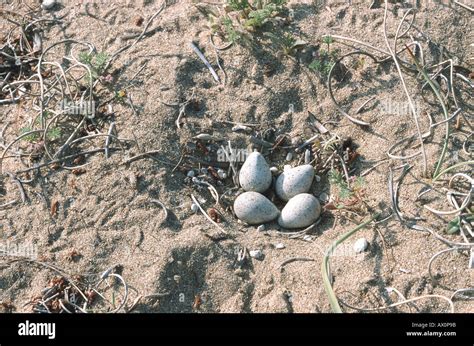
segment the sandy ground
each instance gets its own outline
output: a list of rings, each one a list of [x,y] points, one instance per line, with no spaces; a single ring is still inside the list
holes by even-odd
[[[331,312],[320,270],[324,250],[336,239],[367,217],[367,213],[360,214],[325,212],[319,225],[304,239],[293,239],[273,231],[265,232],[238,223],[224,203],[232,201],[233,195],[217,208],[222,214],[222,226],[229,234],[218,238],[218,229],[200,214],[191,212],[191,194],[201,198],[206,209],[214,205],[208,189],[196,187],[186,179],[186,171],[200,168],[197,162],[181,158],[193,137],[203,132],[231,140],[236,149],[252,146],[250,135],[259,136],[268,128],[304,141],[315,133],[308,129],[308,111],[315,115],[332,133],[352,138],[360,155],[354,167],[356,175],[373,166],[397,140],[417,132],[411,113],[386,115],[374,104],[357,116],[372,125],[367,129],[352,123],[337,111],[329,96],[324,82],[308,69],[308,58],[303,51],[293,60],[270,49],[250,50],[237,45],[219,52],[220,62],[227,75],[225,86],[218,85],[189,45],[193,39],[217,70],[215,51],[210,44],[206,18],[188,1],[172,1],[150,25],[151,33],[115,61],[110,69],[114,79],[112,90],[126,88],[133,101],[136,112],[126,103],[111,102],[113,113],[98,130],[106,133],[111,120],[116,122],[117,137],[136,140],[136,144],[114,152],[108,160],[100,153],[88,157],[84,175],[73,175],[70,170],[42,168],[25,187],[29,200],[0,210],[0,230],[5,241],[35,245],[39,260],[52,264],[73,275],[99,274],[114,266],[131,288],[128,306],[140,295],[163,293],[162,297],[149,297],[140,301],[133,312]],[[448,252],[434,261],[432,270],[439,282],[433,282],[428,272],[429,259],[447,246],[429,234],[408,229],[393,218],[374,227],[366,228],[342,245],[340,254],[330,259],[335,291],[342,301],[354,307],[369,309],[388,305],[403,299],[386,288],[395,288],[407,299],[432,294],[450,297],[456,289],[474,287],[474,271],[469,269],[467,252]],[[91,42],[97,50],[112,53],[132,40],[126,37],[139,34],[144,28],[136,25],[138,17],[148,18],[163,5],[157,0],[108,2],[72,1],[44,17],[61,19],[59,24],[43,27],[44,47],[65,39]],[[290,1],[295,16],[287,29],[308,41],[307,53],[316,46],[321,35],[329,33],[358,39],[385,50],[383,31],[383,4],[369,9],[369,2],[345,1],[314,2]],[[427,63],[438,61],[439,45],[460,65],[472,70],[472,15],[460,6],[420,0],[415,26],[435,43],[425,49]],[[368,59],[363,71],[353,71],[350,80],[339,84],[335,96],[352,114],[370,96],[402,103],[406,100],[394,64],[374,65]],[[31,305],[24,305],[40,293],[56,273],[46,268],[22,262],[0,265],[0,301],[11,303],[17,312],[31,312]],[[419,157],[406,161],[414,166],[404,180],[400,192],[400,209],[406,214],[426,218],[423,223],[452,241],[463,242],[460,234],[449,236],[444,233],[447,219],[438,218],[423,208],[424,202],[437,209],[448,208],[443,195],[429,194],[416,202],[416,195],[430,180],[421,178],[422,165]],[[366,203],[373,209],[389,213],[388,167],[398,168],[403,162],[394,160],[381,165],[365,177]],[[10,123],[4,134],[5,143],[11,142],[34,113],[31,100],[0,108],[0,124]],[[450,308],[444,300],[427,298],[389,311],[445,312]],[[407,87],[425,111],[430,111],[436,122],[444,118],[437,105],[423,102],[420,92],[421,80],[407,75]],[[391,41],[408,4],[392,2],[387,24]],[[426,145],[429,169],[434,166],[444,133],[440,125]],[[0,182],[0,205],[18,197],[18,188],[5,176]],[[468,159],[453,136],[449,146],[450,163]],[[180,109],[163,103],[181,103],[191,98],[195,101],[188,105],[181,130],[175,124]],[[243,264],[236,261],[241,248],[264,251],[264,259],[247,258]],[[15,171],[31,166],[27,160],[9,159],[3,162],[3,171]],[[272,165],[282,168],[288,150],[282,149],[266,156]],[[313,185],[312,191],[317,197],[322,192],[331,193],[334,189],[323,174],[321,181]],[[352,249],[354,239],[365,236],[370,244],[366,253],[355,255]],[[2,7],[21,13],[28,12],[25,2],[2,0]],[[456,312],[474,312],[472,300],[454,299]],[[250,134],[233,132],[230,122],[255,124]],[[50,61],[66,55],[67,45],[61,44],[51,51]],[[127,158],[152,149],[156,154],[125,164]],[[87,142],[88,149],[104,147],[104,137]],[[311,258],[315,261],[295,261],[280,268],[281,262],[294,257]],[[217,189],[222,193],[233,186],[231,179],[226,179]],[[152,199],[160,200],[170,212],[167,220],[163,221],[163,210]],[[419,119],[424,132],[428,128],[428,118]],[[334,42],[343,53],[354,49]],[[145,67],[129,86],[129,81],[145,63]],[[206,157],[197,149],[190,149],[193,156]],[[296,165],[302,156],[296,154],[290,164]],[[51,216],[51,206],[57,202],[57,213]],[[471,103],[472,91],[462,96]],[[73,259],[69,256],[73,250],[80,254]],[[285,249],[276,249],[277,243],[284,243]],[[0,18],[3,30],[9,23]],[[346,312],[359,311],[343,306]],[[38,1],[29,4],[38,8]]]

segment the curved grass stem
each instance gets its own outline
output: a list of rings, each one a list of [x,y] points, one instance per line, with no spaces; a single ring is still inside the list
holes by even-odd
[[[321,271],[323,279],[324,288],[328,296],[330,303],[332,311],[336,313],[342,313],[342,311],[334,291],[331,284],[329,277],[329,269],[328,271],[329,264],[329,260],[331,255],[339,245],[355,233],[366,226],[371,222],[379,217],[379,212],[377,214],[359,225],[350,231],[346,233],[340,238],[335,241],[328,249],[323,259],[321,267]]]
[[[418,70],[422,75],[433,91],[442,107],[444,115],[446,122],[446,127],[445,138],[440,156],[437,162],[433,175],[433,179],[437,177],[443,163],[447,151],[449,140],[450,133],[449,122],[446,120],[449,120],[449,116],[448,111],[442,96],[439,91],[439,87],[438,83],[432,80],[428,75],[424,68],[419,63],[414,55],[407,46],[407,51],[411,56]]]
[[[436,175],[433,176],[433,181],[434,181],[438,180],[441,176],[461,166],[466,165],[474,165],[474,160],[469,160],[471,161],[466,161],[458,163],[447,168],[442,171]]]

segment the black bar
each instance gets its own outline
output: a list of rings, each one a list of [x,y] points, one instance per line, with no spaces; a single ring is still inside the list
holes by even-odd
[[[4,314],[0,316],[0,345],[39,344],[55,345],[64,344],[70,345],[77,344],[156,344],[237,344],[241,345],[254,344],[281,344],[296,345],[300,344],[329,345],[474,345],[474,319],[472,314],[238,314],[112,314],[76,315]],[[19,336],[19,324],[27,322],[32,323],[55,323],[55,339],[50,339],[46,336]],[[406,333],[420,333],[425,335],[416,336]],[[444,333],[444,335],[436,335],[432,333]]]

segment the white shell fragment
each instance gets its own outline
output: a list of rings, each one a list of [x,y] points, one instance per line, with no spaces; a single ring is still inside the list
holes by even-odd
[[[469,265],[469,269],[474,269],[474,251],[471,251],[471,253]]]
[[[236,132],[239,131],[249,132],[253,129],[252,128],[241,124],[238,124],[232,127],[232,131]]]
[[[242,221],[252,225],[258,225],[269,222],[277,218],[280,213],[276,206],[271,201],[261,194],[257,192],[246,192],[236,197],[234,204],[234,211],[237,217]]]
[[[51,10],[57,4],[57,0],[43,0],[41,6],[42,9],[47,10]]]
[[[283,172],[278,178],[275,184],[275,191],[278,196],[281,200],[287,201],[298,194],[308,192],[311,187],[312,182],[315,174],[314,169],[311,165],[303,165],[288,170]]]
[[[258,232],[262,232],[265,231],[265,225],[261,224],[263,225],[258,226],[257,229]]]
[[[250,257],[257,259],[263,259],[264,255],[262,251],[263,250],[250,250],[249,253]]]
[[[293,158],[293,154],[292,152],[288,152],[286,156],[286,161],[291,161]]]
[[[283,243],[279,243],[275,245],[275,248],[278,249],[284,249],[285,247],[285,245]]]
[[[292,146],[296,146],[300,144],[301,143],[301,139],[298,137],[292,137],[291,142]]]
[[[354,243],[353,247],[355,252],[357,253],[361,253],[365,251],[368,247],[368,241],[364,238],[360,238]]]
[[[215,139],[215,137],[209,134],[201,133],[203,134],[199,134],[192,138],[201,140],[206,141],[211,141]]]
[[[278,224],[282,227],[287,229],[300,228],[306,227],[314,223],[319,217],[321,213],[321,206],[317,198],[310,194],[302,193],[290,199],[282,211],[278,219]]]
[[[278,168],[276,167],[271,167],[270,170],[272,174],[276,175],[278,172]]]
[[[198,205],[197,205],[193,203],[192,202],[191,207],[192,212],[196,213],[199,209]]]
[[[220,179],[225,179],[227,178],[227,174],[224,170],[220,169],[217,172],[218,175]]]
[[[266,191],[270,187],[272,180],[272,175],[269,167],[264,157],[258,152],[253,152],[248,156],[241,169],[239,175],[239,181],[243,189],[247,191],[262,192]]]
[[[311,161],[311,153],[309,149],[306,149],[304,157],[304,160],[305,164],[309,164]]]

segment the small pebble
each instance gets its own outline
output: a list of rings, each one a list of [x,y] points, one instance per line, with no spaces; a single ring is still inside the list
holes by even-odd
[[[309,149],[306,149],[304,159],[305,164],[309,164],[311,161],[311,153]]]
[[[220,179],[225,179],[227,178],[227,174],[224,170],[220,169],[217,172],[218,175]]]
[[[288,152],[286,156],[286,161],[291,161],[293,158],[293,154],[292,152]]]
[[[234,271],[234,273],[238,276],[243,276],[245,275],[245,271],[240,268],[236,268]]]
[[[359,238],[354,244],[353,248],[356,253],[361,253],[365,251],[368,247],[369,244],[365,238]]]
[[[321,177],[319,175],[315,175],[315,180],[316,182],[320,182],[321,181]]]
[[[57,3],[57,0],[43,0],[41,5],[42,9],[46,10],[50,10],[54,8]]]
[[[239,124],[237,125],[236,125],[232,127],[232,131],[236,132],[239,131],[249,132],[253,129],[252,128],[244,125]]]
[[[275,245],[275,248],[278,249],[284,249],[285,247],[285,245],[283,243],[279,243]]]
[[[324,192],[319,195],[319,200],[323,203],[325,203],[329,201],[329,195],[326,193]]]
[[[295,109],[294,104],[290,103],[289,105],[289,109],[288,112],[290,113],[294,113],[295,111]]]
[[[191,209],[193,213],[196,213],[199,209],[198,205],[197,205],[193,203],[191,205]]]
[[[135,173],[134,172],[130,172],[129,177],[129,181],[132,188],[137,188],[138,180],[138,179]]]
[[[187,172],[187,177],[193,178],[195,176],[195,172],[192,170],[191,170]]]
[[[471,253],[469,265],[469,269],[474,269],[474,251],[471,250]]]
[[[291,140],[292,147],[293,146],[297,146],[301,143],[301,139],[298,137],[293,137]]]
[[[264,257],[262,250],[250,250],[249,253],[250,257],[254,258],[260,260],[258,259],[263,259],[263,255]]]
[[[308,241],[309,242],[313,241],[313,237],[309,235],[305,235],[303,238],[304,241]]]
[[[288,18],[291,21],[293,21],[295,17],[294,9],[289,9]]]
[[[250,74],[250,76],[254,79],[258,77],[259,68],[258,64],[254,64],[251,69]]]
[[[265,225],[261,224],[263,225],[258,226],[257,229],[258,232],[262,232],[265,231]]]
[[[270,170],[272,174],[276,175],[278,172],[278,168],[276,167],[271,167]]]

